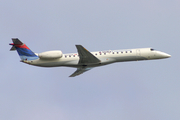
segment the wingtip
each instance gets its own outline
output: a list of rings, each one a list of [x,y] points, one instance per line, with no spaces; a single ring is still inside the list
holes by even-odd
[[[75,77],[73,76],[72,75],[72,74],[68,77]]]

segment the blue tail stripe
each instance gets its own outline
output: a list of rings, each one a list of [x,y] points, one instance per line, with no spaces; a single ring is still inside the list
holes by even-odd
[[[35,60],[39,58],[38,56],[34,57],[22,56],[20,56],[21,60]]]
[[[31,50],[23,48],[20,48],[16,47],[16,49],[19,55],[22,56],[27,56],[36,57],[38,56],[34,54]]]
[[[15,47],[22,61],[23,60],[35,60],[39,58],[38,56],[33,53],[30,49],[23,48]]]

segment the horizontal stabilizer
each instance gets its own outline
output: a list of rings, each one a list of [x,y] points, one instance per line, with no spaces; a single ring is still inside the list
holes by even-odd
[[[9,50],[12,51],[16,50],[16,47],[14,46],[18,45],[22,45],[23,43],[17,38],[12,38],[13,43],[12,43],[8,45],[12,45],[12,48]]]
[[[12,51],[16,50],[15,46],[11,46],[13,47],[9,50]]]

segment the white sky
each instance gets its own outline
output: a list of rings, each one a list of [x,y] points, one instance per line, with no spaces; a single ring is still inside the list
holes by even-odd
[[[136,1],[132,0],[76,0],[45,0],[33,0],[29,1],[19,0],[2,0],[0,6],[0,28],[1,52],[0,73],[1,77],[0,82],[0,119],[3,120],[95,120],[180,120],[180,73],[179,55],[180,47],[180,0],[140,0]],[[172,57],[168,59],[149,61],[118,63],[93,69],[80,76],[73,78],[67,77],[74,72],[75,68],[56,67],[58,68],[43,68],[31,66],[19,62],[20,58],[16,52],[9,52],[10,46],[8,45],[13,37],[17,37],[29,47],[33,51],[37,53],[50,50],[62,50],[63,53],[76,52],[75,44],[81,44],[90,51],[124,49],[146,47],[152,47],[156,49],[172,55]]]

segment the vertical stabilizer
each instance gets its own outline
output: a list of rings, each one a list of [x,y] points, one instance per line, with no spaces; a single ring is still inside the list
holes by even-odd
[[[13,43],[9,44],[12,45],[12,49],[11,47],[10,51],[17,50],[18,53],[22,61],[23,60],[34,60],[40,58],[35,54],[33,54],[35,53],[31,51],[26,45],[27,44],[22,43],[18,38],[12,38]]]

